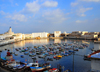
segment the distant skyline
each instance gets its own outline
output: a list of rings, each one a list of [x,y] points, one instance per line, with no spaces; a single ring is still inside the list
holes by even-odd
[[[0,0],[0,34],[4,33],[4,32],[8,31],[8,30],[10,26],[12,27],[12,31],[16,33],[24,33],[41,32],[46,32],[53,33],[55,31],[67,32],[78,31],[83,31],[96,32],[100,32],[100,0]]]

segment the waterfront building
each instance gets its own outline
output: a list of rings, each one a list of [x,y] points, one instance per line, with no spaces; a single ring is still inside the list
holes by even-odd
[[[25,39],[33,39],[33,35],[31,34],[25,34]]]
[[[2,35],[0,35],[0,40],[2,41],[3,40],[7,40],[12,38],[12,35],[4,34]]]
[[[83,32],[79,31],[74,31],[70,34],[75,35],[79,35]]]
[[[89,32],[87,31],[82,31],[82,35],[84,35]]]
[[[91,34],[87,33],[87,34],[81,36],[84,38],[92,39],[97,38],[98,38],[98,37],[97,33],[95,36],[95,34]]]
[[[60,37],[61,33],[61,31],[54,31],[54,37]]]
[[[15,40],[15,41],[24,40],[25,39],[25,35],[21,33],[17,33],[13,35],[13,36]]]
[[[45,38],[49,37],[49,33],[45,32],[41,32],[39,33],[32,33],[33,38],[40,37],[41,38]]]

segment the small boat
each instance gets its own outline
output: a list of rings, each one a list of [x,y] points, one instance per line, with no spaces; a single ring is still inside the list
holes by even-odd
[[[67,56],[70,54],[68,53],[63,54],[66,56]]]
[[[45,58],[45,55],[40,55],[37,57],[41,58]]]
[[[27,55],[30,53],[26,52],[23,54]]]
[[[16,51],[19,51],[17,48]]]
[[[79,51],[79,49],[78,48],[74,48],[74,51]]]
[[[23,52],[25,52],[25,50],[20,50]]]
[[[20,62],[12,61],[11,63],[7,64],[7,67],[13,71],[16,72],[14,71],[20,70],[26,66],[24,64],[20,64]]]
[[[62,56],[61,55],[57,55],[58,58],[62,58]]]
[[[31,58],[36,60],[36,57],[33,57]]]
[[[22,51],[20,51],[18,52],[22,53]]]
[[[47,61],[53,61],[53,59],[51,58],[47,58]]]
[[[59,69],[55,68],[53,68],[48,71],[50,72],[59,72]]]
[[[36,55],[37,54],[31,53],[29,53],[29,56],[33,56],[32,57]]]
[[[51,67],[51,64],[47,63],[45,63],[40,65],[37,67],[33,67],[35,66],[30,67],[31,71],[34,72],[42,72],[47,69]]]
[[[26,48],[23,50],[28,51],[28,49]]]
[[[18,49],[21,50],[21,48]]]
[[[13,58],[12,54],[11,56],[7,56],[5,57],[8,61],[8,59],[12,59]]]
[[[16,56],[18,56],[18,54],[13,54]]]
[[[69,52],[74,53],[76,51],[70,50],[69,51]]]
[[[24,55],[21,55],[21,58],[24,58]]]
[[[37,48],[37,46],[34,46],[34,48]]]
[[[36,53],[37,54],[39,55],[40,53],[41,52],[37,50]]]

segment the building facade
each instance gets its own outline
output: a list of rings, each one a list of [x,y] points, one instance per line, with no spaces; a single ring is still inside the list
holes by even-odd
[[[41,32],[39,33],[32,33],[33,38],[39,37],[42,38],[47,38],[49,35],[49,33],[45,32]]]
[[[61,33],[61,31],[54,31],[54,37],[60,37]]]

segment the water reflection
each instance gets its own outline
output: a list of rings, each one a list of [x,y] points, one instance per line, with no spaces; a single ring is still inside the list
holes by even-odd
[[[23,47],[25,46],[25,40],[18,42],[14,44],[14,48]]]
[[[100,60],[93,60],[92,58],[91,63],[91,70],[93,71],[95,71],[98,72],[96,71],[100,72]]]
[[[95,44],[94,42],[94,50],[100,50],[100,44]]]
[[[54,43],[61,43],[61,39],[54,39]]]

